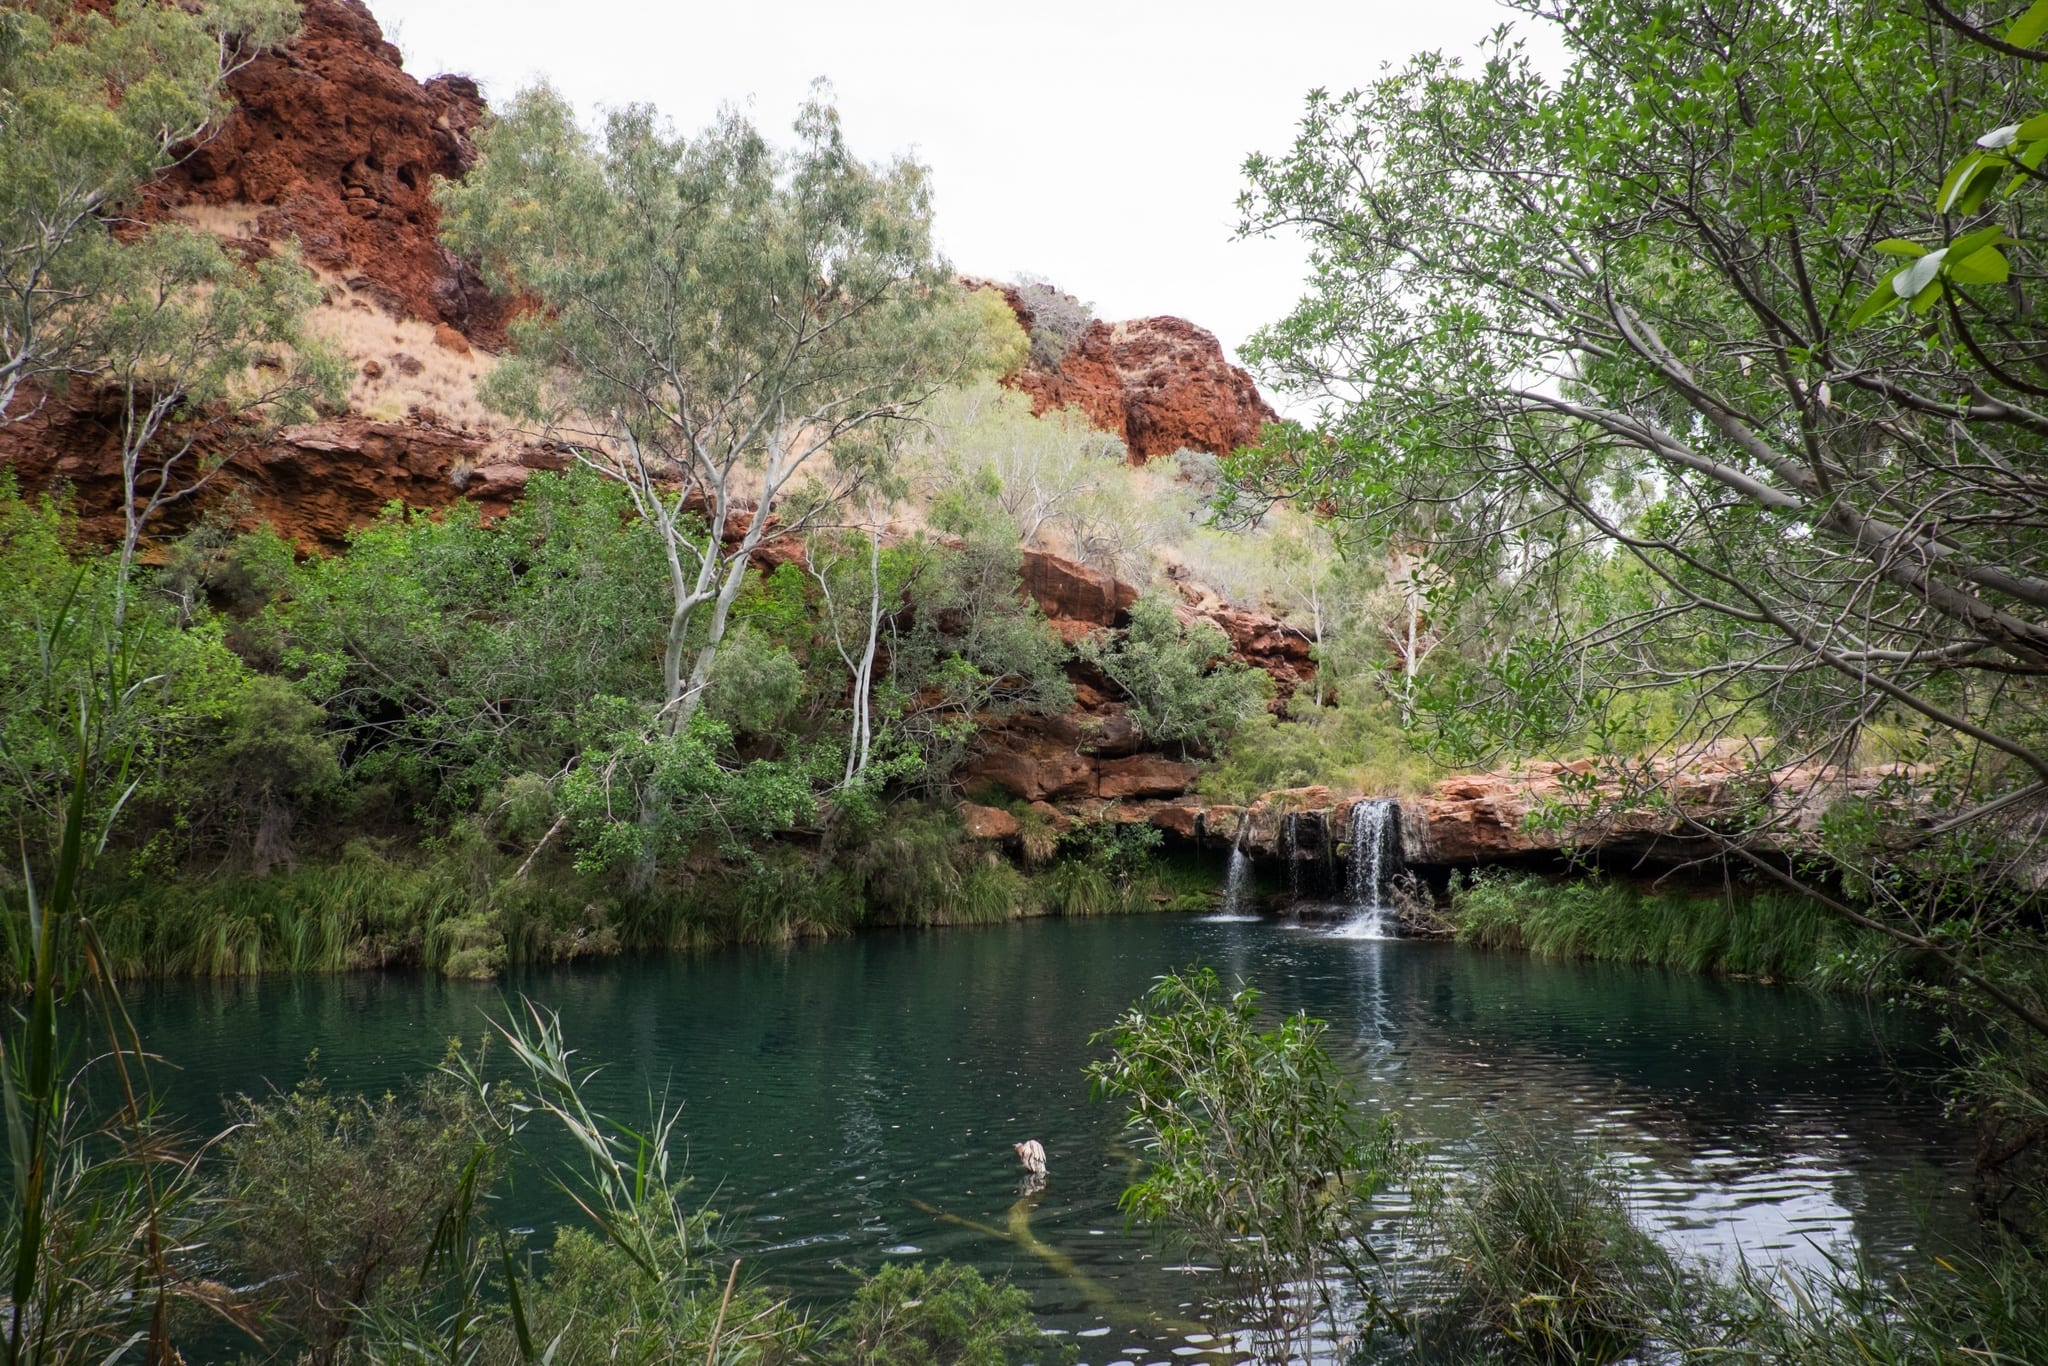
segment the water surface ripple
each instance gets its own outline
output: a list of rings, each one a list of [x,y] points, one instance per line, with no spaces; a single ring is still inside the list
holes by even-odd
[[[889,1258],[952,1257],[1015,1277],[1050,1321],[1070,1331],[1114,1330],[1084,1349],[1163,1357],[1199,1314],[1203,1278],[1126,1231],[1115,1200],[1138,1160],[1111,1108],[1091,1100],[1081,1068],[1096,1052],[1089,1040],[1163,972],[1198,961],[1261,988],[1272,1006],[1328,1018],[1335,1048],[1372,1097],[1455,1166],[1484,1118],[1568,1129],[1592,1139],[1625,1168],[1642,1215],[1673,1244],[1709,1257],[1805,1262],[1856,1244],[1882,1259],[1912,1248],[1925,1220],[1960,1219],[1965,1147],[1929,1089],[1898,1081],[1891,1065],[1937,1068],[1924,1020],[1809,993],[1637,968],[1560,963],[1424,943],[1343,938],[1279,923],[1159,916],[863,937],[784,950],[739,950],[530,973],[487,987],[390,974],[139,987],[133,1005],[144,1036],[168,1062],[173,1105],[199,1125],[219,1121],[222,1096],[293,1085],[317,1049],[317,1069],[336,1088],[382,1089],[435,1064],[448,1038],[474,1040],[523,993],[560,1012],[570,1041],[599,1073],[590,1097],[602,1109],[636,1122],[662,1097],[681,1104],[697,1190],[725,1210],[725,1237],[759,1272],[810,1297],[843,1295],[851,1274]],[[1051,1180],[1027,1207],[1030,1233],[1082,1274],[1067,1276],[1007,1233],[1021,1191],[1011,1142],[1036,1137],[1049,1153]],[[567,1213],[530,1177],[501,1197],[504,1223],[544,1227]]]

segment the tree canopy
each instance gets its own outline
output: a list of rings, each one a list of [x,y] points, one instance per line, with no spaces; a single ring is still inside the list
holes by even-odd
[[[112,229],[137,192],[228,112],[226,81],[235,71],[295,30],[300,12],[293,0],[217,0],[189,5],[123,0],[103,10],[50,0],[31,0],[0,9],[0,421],[11,420],[23,385],[63,375],[74,367],[97,369],[105,348],[108,311],[130,279],[132,259]]]
[[[1777,5],[1538,0],[1524,8],[1562,34],[1571,61],[1553,82],[1504,29],[1470,66],[1433,53],[1348,94],[1314,93],[1292,148],[1248,162],[1244,231],[1300,230],[1313,252],[1307,297],[1249,346],[1252,360],[1320,410],[1233,463],[1241,501],[1300,496],[1335,514],[1355,540],[1424,553],[1461,640],[1425,701],[1431,734],[1458,755],[1538,749],[1604,726],[1618,697],[1651,690],[1678,701],[1678,720],[1657,736],[1605,737],[1637,800],[1659,799],[1649,749],[1750,754],[1761,792],[1805,773],[1838,870],[1902,947],[1939,956],[2007,1014],[2048,1031],[2041,996],[1997,963],[2040,944],[2034,886],[2048,783],[2048,417],[2048,355],[2033,295],[2038,229],[2022,197],[1955,197],[1943,183],[1972,138],[2027,118],[2036,98],[2034,61],[1961,36],[1935,13],[1857,0]],[[1801,802],[1758,802],[1746,827],[1698,828],[1740,858],[1788,840]],[[1844,762],[1877,751],[1900,781],[1877,805],[1838,802]],[[1908,281],[1909,307],[1861,307],[1907,263],[1946,252]]]
[[[730,113],[696,137],[678,137],[645,105],[613,112],[597,137],[584,133],[562,97],[543,86],[523,93],[481,137],[482,157],[463,184],[444,186],[445,232],[456,248],[479,256],[496,286],[539,303],[513,329],[520,353],[495,371],[486,397],[574,444],[584,459],[629,487],[638,512],[663,533],[672,610],[663,667],[667,725],[677,730],[697,707],[744,573],[777,512],[786,532],[820,516],[878,474],[879,428],[908,420],[939,387],[993,363],[991,305],[963,292],[932,244],[927,173],[913,162],[869,166],[847,148],[835,109],[818,98],[800,112],[793,149],[777,152],[747,120]],[[692,639],[699,608],[710,616]]]

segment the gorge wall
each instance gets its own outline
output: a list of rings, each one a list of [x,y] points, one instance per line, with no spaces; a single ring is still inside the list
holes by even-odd
[[[380,412],[390,377],[438,369],[470,383],[503,347],[516,304],[491,296],[475,267],[441,246],[432,189],[437,178],[463,176],[476,157],[472,135],[488,113],[475,83],[462,76],[412,77],[361,0],[304,0],[304,28],[290,45],[251,64],[232,80],[237,109],[221,130],[148,191],[144,217],[175,217],[218,233],[251,258],[294,239],[324,281],[333,311],[376,343],[355,356],[362,377],[347,409],[277,434],[229,436],[221,475],[161,527],[172,532],[209,511],[242,528],[268,522],[306,552],[333,551],[390,502],[431,510],[467,500],[493,516],[510,509],[534,471],[566,468],[567,450],[493,431],[440,399]],[[1340,827],[1355,796],[1314,789],[1269,794],[1246,809],[1208,804],[1190,796],[1197,770],[1179,756],[1149,750],[1106,678],[1074,664],[1075,708],[1067,714],[990,719],[978,754],[958,776],[967,795],[1027,802],[1053,820],[1145,821],[1187,838],[1243,837],[1254,851],[1278,858],[1287,813],[1313,811]],[[1157,317],[1116,323],[1089,321],[1055,363],[1031,365],[1006,380],[1040,411],[1069,405],[1124,442],[1136,463],[1190,449],[1222,455],[1252,440],[1275,415],[1247,371],[1229,364],[1215,336],[1180,318]],[[1408,849],[1421,862],[1468,864],[1586,846],[1680,849],[1670,818],[1626,817],[1598,830],[1528,820],[1559,788],[1561,768],[1454,778],[1404,807]],[[27,490],[69,490],[86,536],[109,542],[122,530],[118,411],[87,391],[47,395],[33,412],[0,428],[0,462],[12,467]],[[1139,589],[1058,556],[1027,552],[1022,589],[1068,642],[1123,626]],[[1237,659],[1267,671],[1281,700],[1313,676],[1310,643],[1275,618],[1211,602],[1183,604],[1182,619],[1214,622]],[[1685,777],[1687,802],[1710,814],[1726,796],[1711,764]],[[994,839],[1016,833],[1014,816],[970,801],[969,826]],[[1017,287],[969,280],[1001,292],[1027,332],[1035,320]],[[779,544],[763,557],[772,564],[801,551]]]
[[[360,0],[303,0],[303,28],[292,43],[251,63],[230,81],[236,109],[217,134],[195,149],[149,192],[151,215],[205,207],[243,216],[256,241],[297,240],[308,264],[343,276],[394,314],[452,326],[472,342],[499,351],[510,306],[487,289],[477,269],[440,245],[433,187],[436,178],[461,178],[476,158],[471,135],[488,113],[475,82],[460,75],[439,75],[423,83],[404,71],[401,56]]]
[[[462,76],[412,77],[362,0],[304,0],[302,30],[290,44],[251,63],[230,81],[237,108],[221,128],[148,191],[143,217],[178,217],[219,233],[246,255],[263,255],[289,240],[351,306],[431,326],[435,347],[463,355],[500,353],[516,303],[492,296],[476,268],[440,244],[433,184],[465,173],[477,154],[471,137],[488,112],[475,82]],[[465,498],[497,513],[517,497],[530,471],[563,467],[564,452],[487,434],[429,403],[382,415],[358,405],[233,454],[212,488],[173,517],[171,528],[208,510],[227,510],[240,526],[267,521],[306,550],[333,549],[390,500],[430,509]],[[1025,368],[1006,382],[1031,396],[1035,410],[1074,405],[1143,460],[1187,448],[1222,454],[1252,439],[1274,415],[1246,371],[1228,364],[1214,336],[1180,318],[1160,317],[1113,324],[1095,322],[1054,368]],[[88,394],[52,398],[32,418],[0,427],[0,455],[30,489],[69,486],[90,534],[105,536],[120,520],[114,417]],[[419,364],[417,347],[356,357],[366,373]],[[1003,291],[1027,329],[1031,319],[1013,287],[974,281]]]
[[[493,516],[510,509],[534,471],[567,468],[569,451],[493,429],[444,395],[379,411],[392,379],[428,370],[471,385],[502,349],[516,305],[490,294],[476,268],[440,244],[434,182],[464,175],[477,156],[472,136],[488,112],[475,82],[458,75],[416,80],[361,0],[305,0],[300,34],[232,77],[235,110],[220,130],[147,191],[142,217],[183,221],[219,234],[245,258],[260,258],[295,240],[327,294],[315,327],[339,328],[360,375],[346,409],[277,433],[225,432],[216,445],[226,462],[199,495],[168,510],[155,530],[172,535],[209,513],[242,530],[267,522],[306,553],[333,552],[390,502],[428,511],[466,500]],[[1220,455],[1253,438],[1273,414],[1248,373],[1228,364],[1214,335],[1176,317],[1090,325],[1055,366],[1025,369],[1006,382],[1031,396],[1036,411],[1070,404],[1126,443],[1136,461],[1192,448]],[[1196,770],[1175,758],[1146,751],[1106,679],[1075,666],[1075,712],[992,722],[967,783],[1062,802],[1077,814],[1088,805],[1184,799]],[[30,491],[67,490],[87,538],[110,543],[122,533],[119,407],[82,388],[44,396],[24,417],[0,427],[0,458]],[[1068,641],[1122,625],[1139,590],[1079,564],[1036,551],[1026,554],[1023,590]],[[1268,616],[1215,605],[1183,610],[1222,627],[1236,656],[1269,672],[1283,698],[1312,673],[1308,643]],[[1028,330],[1032,319],[1013,287],[999,288]],[[770,565],[798,551],[769,546]]]

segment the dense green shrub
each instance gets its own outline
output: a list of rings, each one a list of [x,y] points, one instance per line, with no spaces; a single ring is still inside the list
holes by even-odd
[[[832,1327],[832,1344],[824,1358],[832,1366],[1004,1366],[1025,1359],[1044,1360],[1054,1344],[1033,1321],[1027,1296],[1017,1288],[987,1281],[974,1269],[947,1263],[891,1264],[863,1280],[850,1306]]]
[[[937,524],[962,539],[952,548],[918,540],[897,548],[904,607],[892,616],[887,671],[877,688],[877,714],[899,743],[921,756],[923,775],[932,786],[942,784],[971,751],[973,738],[983,720],[1031,711],[1058,712],[1070,707],[1074,693],[1063,669],[1068,652],[1035,604],[1019,594],[1023,553],[1006,530],[975,520],[970,509],[959,511],[960,520],[943,520],[944,509],[934,508]]]
[[[383,802],[443,817],[468,810],[517,774],[559,772],[591,732],[585,709],[596,699],[642,695],[664,620],[646,585],[665,573],[655,539],[629,518],[624,490],[587,472],[535,476],[514,512],[487,527],[473,505],[461,504],[434,518],[393,508],[352,536],[347,554],[313,558],[294,568],[265,612],[245,629],[253,647],[273,656],[308,697],[325,706],[345,743],[344,757],[354,786],[382,790]]]
[[[1210,621],[1182,624],[1170,598],[1148,593],[1133,605],[1129,627],[1108,643],[1090,639],[1077,649],[1081,657],[1101,668],[1131,702],[1133,716],[1148,740],[1199,747],[1212,745],[1257,713],[1272,694],[1272,681],[1263,671],[1232,659],[1228,637]]]
[[[254,1285],[270,1324],[289,1331],[313,1362],[335,1361],[372,1306],[387,1297],[424,1294],[426,1253],[446,1220],[484,1196],[499,1172],[502,1139],[466,1088],[445,1072],[434,1074],[397,1096],[336,1096],[315,1079],[269,1100],[239,1099],[235,1126],[224,1139],[216,1197],[223,1243],[239,1274]]]
[[[1149,1155],[1142,1176],[1124,1191],[1120,1204],[1139,1222],[1217,1262],[1243,1320],[1268,1337],[1266,1352],[1285,1359],[1321,1313],[1334,1311],[1327,1277],[1337,1269],[1354,1267],[1373,1199],[1403,1168],[1407,1157],[1387,1116],[1368,1119],[1322,1043],[1326,1025],[1298,1014],[1262,1029],[1257,993],[1246,987],[1227,994],[1213,970],[1198,967],[1163,979],[1096,1041],[1110,1044],[1111,1055],[1088,1068],[1098,1093],[1127,1104],[1127,1125]]]
[[[252,696],[253,676],[226,644],[220,621],[204,614],[183,622],[176,604],[157,593],[128,592],[118,639],[114,634],[119,566],[111,555],[79,545],[76,524],[66,505],[46,497],[32,502],[18,496],[12,471],[0,470],[0,580],[9,586],[0,597],[0,813],[14,847],[48,848],[59,820],[59,796],[71,773],[81,697],[107,676],[116,655],[134,683],[124,706],[106,712],[98,749],[124,756],[119,785],[112,774],[91,774],[104,804],[124,795],[129,808],[169,815],[195,804],[221,812],[241,806],[240,775],[225,773],[206,751],[225,742],[242,744],[244,758],[265,767],[279,764],[279,754],[266,744],[265,714],[297,732],[303,717],[278,718],[274,692]],[[318,756],[305,752],[298,733],[278,737],[288,775],[275,775],[294,790],[325,778]],[[228,791],[208,791],[208,781],[228,783]]]

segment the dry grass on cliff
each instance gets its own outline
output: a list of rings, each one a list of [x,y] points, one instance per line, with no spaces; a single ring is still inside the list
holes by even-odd
[[[960,514],[959,502],[991,499],[1027,548],[1063,556],[1143,587],[1171,581],[1200,605],[1235,604],[1270,611],[1269,594],[1244,564],[1233,565],[1228,586],[1208,575],[1230,558],[1219,546],[1266,540],[1267,532],[1219,533],[1207,527],[1207,498],[1213,490],[1214,459],[1190,453],[1133,467],[1120,440],[1096,430],[1080,413],[1031,415],[1027,397],[988,383],[943,394],[932,405],[923,435],[904,455],[912,492],[896,523],[906,531],[932,525],[941,510]]]
[[[171,219],[227,240],[263,238],[257,224],[264,209],[259,206],[242,203],[224,204],[190,204],[172,208],[167,215]]]
[[[335,278],[322,276],[327,300],[316,309],[310,325],[318,336],[348,357],[355,371],[349,395],[350,409],[374,420],[394,422],[415,419],[487,437],[499,435],[506,424],[476,397],[480,384],[496,364],[496,358],[482,351],[453,349],[446,341],[460,340],[458,335],[420,321],[393,317],[374,302]]]
[[[497,362],[493,355],[473,348],[453,330],[390,314],[371,294],[352,288],[346,279],[332,272],[316,271],[324,298],[308,322],[313,334],[346,357],[353,371],[348,398],[351,413],[384,422],[420,421],[494,440],[507,437],[506,424],[477,399],[478,387]],[[180,206],[171,212],[173,219],[230,241],[266,240],[259,224],[263,211],[259,206],[233,203]]]

